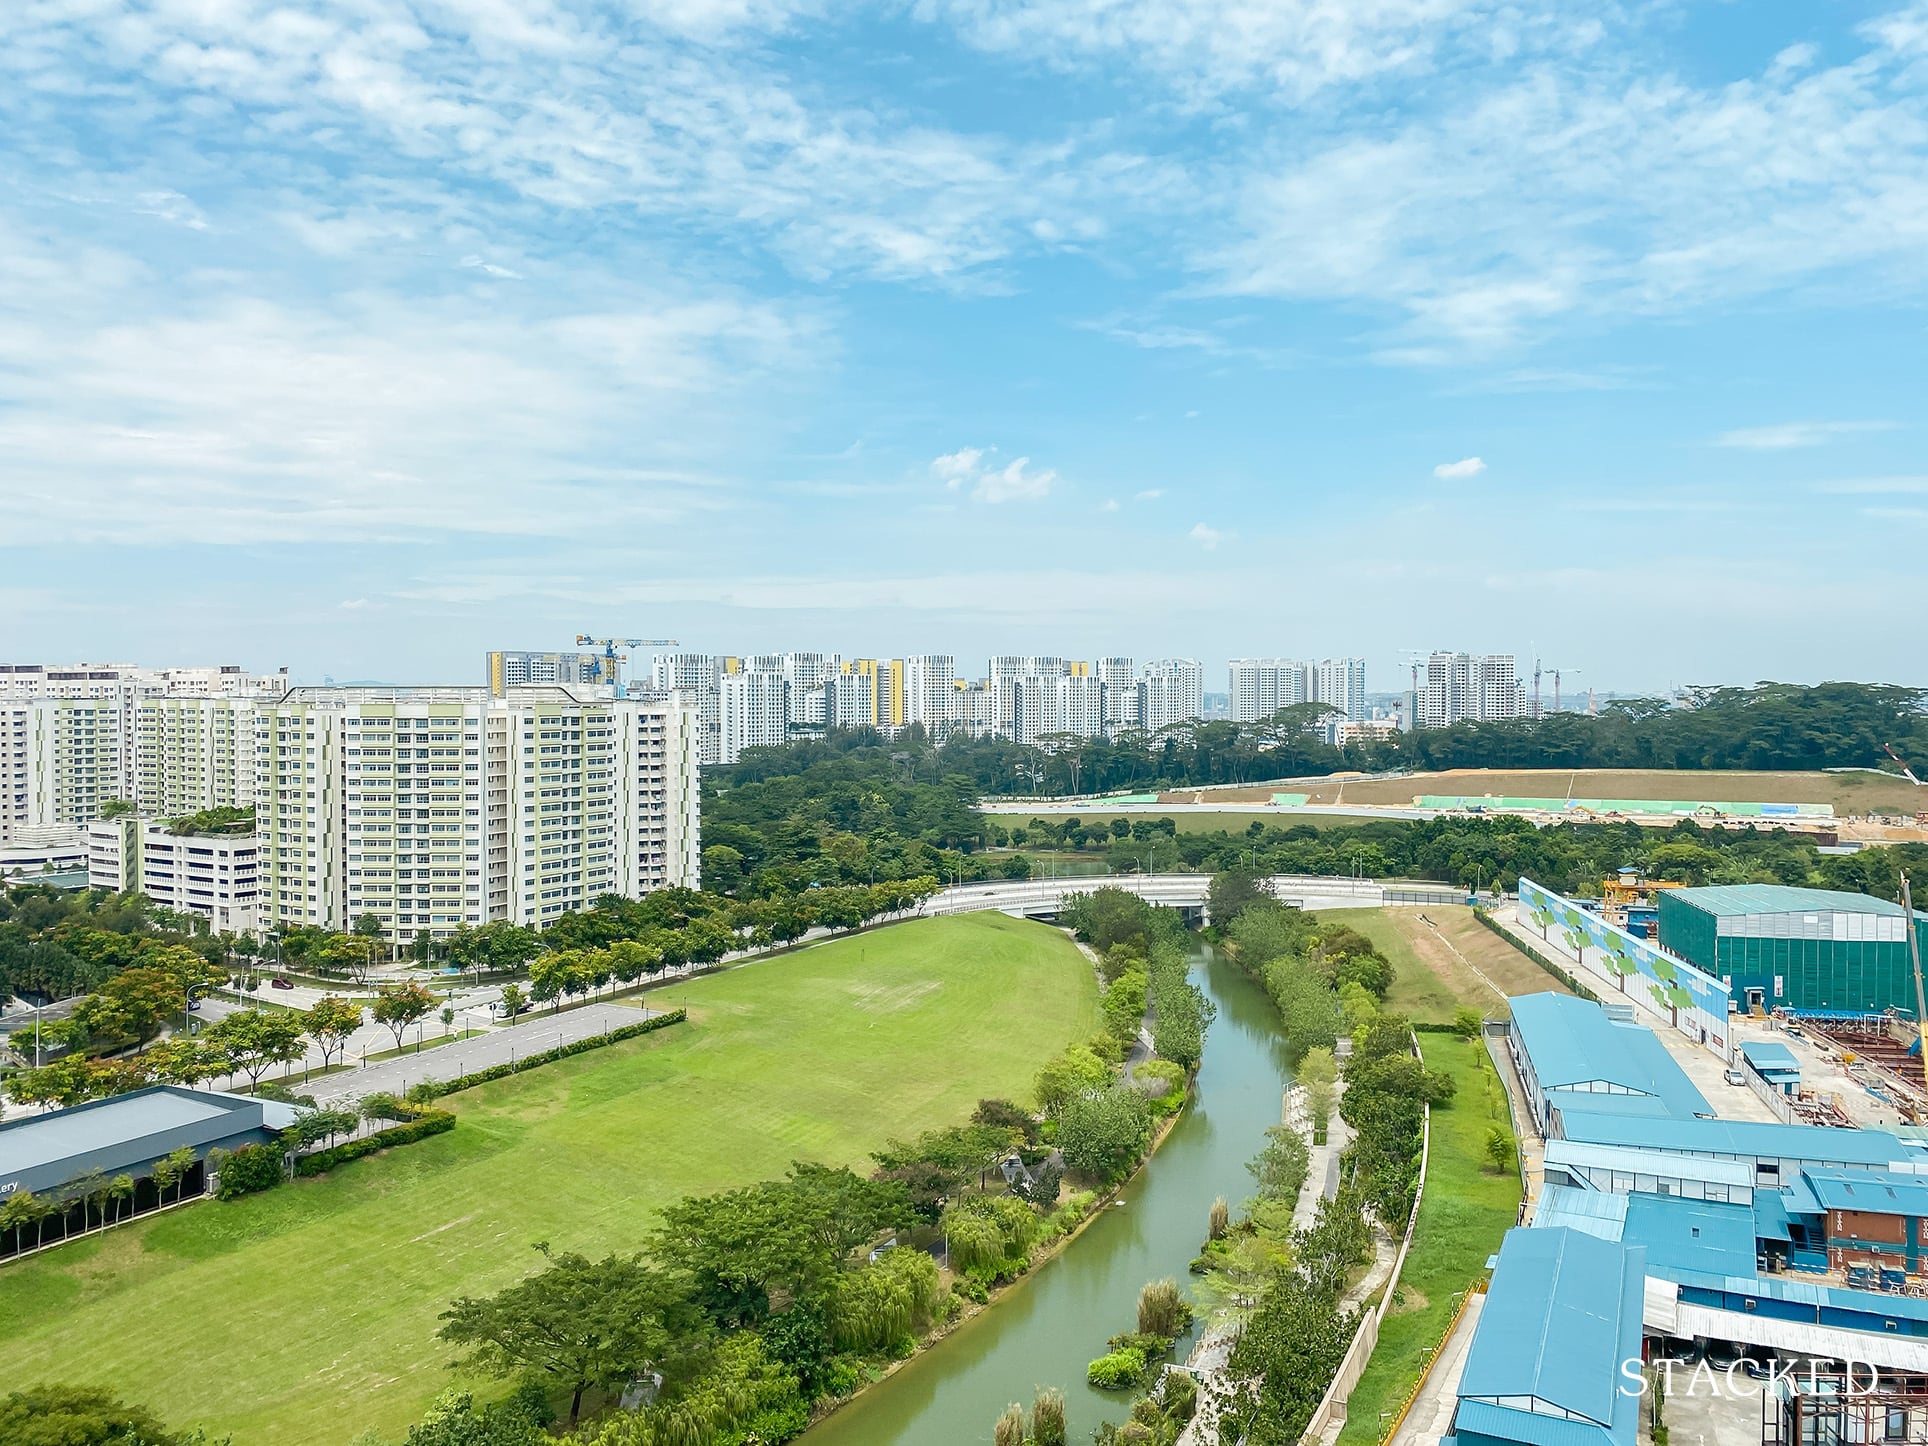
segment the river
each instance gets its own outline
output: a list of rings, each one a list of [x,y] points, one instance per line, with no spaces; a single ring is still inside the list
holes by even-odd
[[[1135,1329],[1137,1294],[1146,1281],[1168,1276],[1187,1283],[1186,1267],[1204,1240],[1212,1198],[1223,1193],[1235,1205],[1249,1194],[1251,1180],[1243,1165],[1258,1150],[1265,1130],[1280,1121],[1282,1091],[1290,1074],[1273,1007],[1261,990],[1233,966],[1205,949],[1195,960],[1194,975],[1219,1010],[1208,1036],[1194,1101],[1158,1151],[1122,1193],[1123,1205],[1110,1208],[1065,1249],[971,1321],[808,1432],[801,1440],[812,1446],[983,1446],[997,1416],[1010,1401],[1029,1405],[1037,1386],[1056,1385],[1066,1394],[1071,1440],[1084,1442],[1100,1420],[1123,1421],[1130,1394],[1100,1392],[1085,1385],[1085,1369],[1112,1334]]]

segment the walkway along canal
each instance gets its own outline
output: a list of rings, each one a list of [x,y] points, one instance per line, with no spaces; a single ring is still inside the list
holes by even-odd
[[[1014,1400],[1029,1406],[1037,1386],[1058,1386],[1066,1394],[1071,1440],[1084,1442],[1098,1422],[1124,1420],[1131,1394],[1100,1392],[1085,1385],[1085,1369],[1113,1334],[1135,1329],[1137,1293],[1146,1281],[1169,1276],[1188,1284],[1186,1269],[1205,1237],[1211,1201],[1220,1193],[1235,1204],[1249,1196],[1253,1182],[1244,1165],[1261,1147],[1265,1130],[1278,1122],[1289,1070],[1274,1008],[1258,986],[1208,949],[1195,958],[1194,975],[1219,1010],[1208,1037],[1193,1102],[1153,1157],[1122,1192],[1123,1205],[1110,1208],[1060,1253],[1005,1293],[994,1305],[819,1424],[802,1438],[806,1446],[983,1446],[1002,1408]],[[1189,1353],[1190,1339],[1179,1342],[1177,1360]]]

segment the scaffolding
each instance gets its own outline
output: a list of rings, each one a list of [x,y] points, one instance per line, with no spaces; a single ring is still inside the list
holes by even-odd
[[[1846,1368],[1830,1362],[1798,1367],[1763,1383],[1761,1414],[1761,1446],[1928,1446],[1928,1376],[1901,1372],[1887,1373],[1860,1361]]]

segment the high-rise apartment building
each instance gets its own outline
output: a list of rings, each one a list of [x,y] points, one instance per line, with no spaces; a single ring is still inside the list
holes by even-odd
[[[0,843],[32,831],[38,836],[62,830],[74,839],[107,802],[127,797],[130,791],[128,716],[127,699],[117,692],[111,696],[39,697],[0,701]]]
[[[142,698],[134,705],[131,786],[125,794],[143,817],[160,818],[183,815],[218,806],[246,807],[255,803],[257,714],[267,704],[248,697],[185,698],[163,696]]]
[[[55,698],[130,698],[134,696],[229,697],[278,697],[288,689],[287,669],[267,674],[253,674],[235,665],[152,669],[129,664],[82,663],[67,665],[29,664],[0,664],[0,699]]]
[[[1307,667],[1298,660],[1276,658],[1232,659],[1228,665],[1229,718],[1236,722],[1249,722],[1267,718],[1278,711],[1307,701]]]
[[[622,659],[592,652],[547,652],[512,650],[489,651],[486,660],[486,678],[489,689],[495,696],[503,696],[509,687],[562,686],[574,691],[583,688],[608,687],[620,689],[622,685]]]
[[[956,658],[951,655],[914,655],[904,659],[905,679],[905,722],[922,725],[929,736],[940,740],[948,734],[954,722],[952,706],[957,678]]]
[[[1362,719],[1365,712],[1365,663],[1363,658],[1329,658],[1306,664],[1305,701],[1324,704],[1337,709],[1348,719]]]
[[[737,762],[745,748],[782,745],[789,737],[789,685],[781,671],[754,669],[722,678],[720,694],[721,737],[719,761],[725,765]]]
[[[901,727],[906,723],[905,668],[904,660],[860,658],[842,661],[838,672],[827,679],[826,721],[832,726],[840,728],[876,727],[886,729]]]
[[[1436,652],[1426,660],[1425,679],[1416,700],[1417,723],[1422,728],[1443,728],[1462,721],[1497,721],[1521,717],[1525,712],[1525,700],[1517,675],[1517,660],[1511,656]]]
[[[699,866],[697,719],[690,700],[580,699],[561,688],[512,689],[501,699],[481,688],[297,689],[261,715],[256,833],[261,843],[262,921],[346,929],[371,914],[394,942],[499,920],[541,926],[606,894],[640,895],[660,887],[697,884]]]
[[[736,659],[693,653],[658,654],[652,661],[651,690],[657,692],[681,691],[688,694],[696,710],[699,758],[704,765],[716,764],[721,754],[721,710],[720,679],[727,673],[739,670],[730,666]]]
[[[1153,661],[1146,664],[1140,681],[1142,727],[1149,732],[1155,732],[1182,722],[1199,719],[1203,708],[1203,673],[1201,664],[1197,659],[1182,658]]]
[[[1131,658],[1114,656],[1098,658],[1092,670],[1104,688],[1104,731],[1109,734],[1141,726],[1139,691],[1134,663]]]

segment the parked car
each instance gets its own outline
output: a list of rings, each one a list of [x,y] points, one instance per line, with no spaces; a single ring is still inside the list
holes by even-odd
[[[278,989],[291,990],[296,987],[292,981],[284,976],[274,976],[270,982],[272,987]]]
[[[1655,1353],[1655,1360],[1669,1360],[1678,1364],[1683,1363],[1689,1364],[1699,1362],[1702,1354],[1700,1344],[1693,1339],[1669,1337],[1662,1340]]]
[[[1710,1341],[1707,1346],[1704,1355],[1705,1362],[1715,1370],[1723,1371],[1740,1364],[1743,1359],[1743,1349],[1739,1346],[1728,1342]]]
[[[504,1001],[498,999],[489,1005],[489,1014],[492,1019],[503,1020],[510,1018],[510,1013]],[[525,1001],[518,1006],[515,1012],[519,1014],[527,1011],[532,1007],[529,1002]]]

